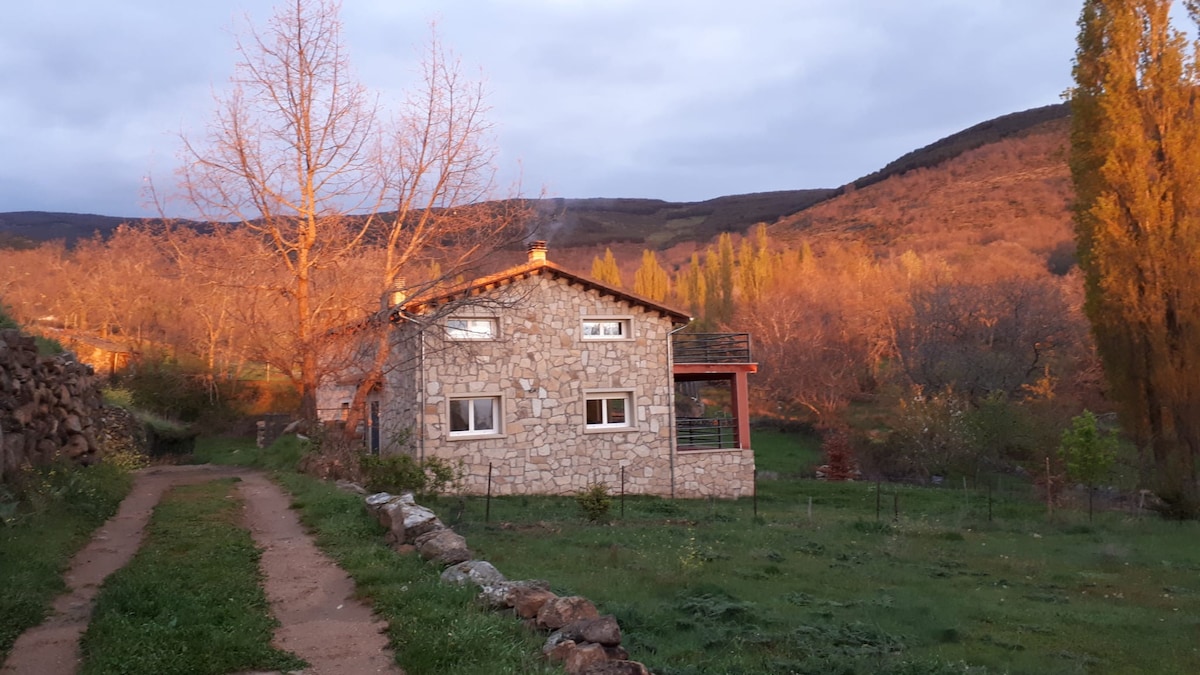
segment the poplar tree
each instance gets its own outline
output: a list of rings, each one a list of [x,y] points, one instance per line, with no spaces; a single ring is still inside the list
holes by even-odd
[[[706,255],[705,270],[706,284],[708,289],[705,306],[705,319],[716,325],[726,324],[732,319],[735,276],[735,254],[731,234],[723,233],[719,237],[716,251],[710,248]]]
[[[680,271],[677,275],[675,287],[679,302],[687,307],[692,316],[702,320],[707,296],[707,285],[699,253],[693,252],[688,266]]]
[[[646,248],[643,253],[641,266],[635,271],[634,292],[656,301],[661,301],[665,299],[670,289],[670,284],[667,272],[661,267],[654,252]]]
[[[618,288],[622,287],[620,272],[617,262],[610,248],[606,248],[603,259],[598,256],[593,259],[592,268],[592,277],[599,282]]]
[[[760,223],[752,230],[752,234],[742,240],[738,255],[739,273],[739,281],[742,300],[751,303],[757,302],[773,277],[773,258],[769,248],[769,241],[765,224]]]
[[[1200,288],[1195,281],[1200,249],[1200,138],[1197,111],[1197,57],[1185,34],[1170,25],[1171,0],[1087,0],[1082,10],[1071,97],[1072,125],[1071,171],[1077,196],[1075,215],[1080,263],[1085,274],[1087,311],[1114,398],[1120,405],[1123,423],[1138,444],[1154,488],[1174,517],[1194,518],[1200,513],[1195,459],[1200,447]],[[1199,3],[1187,2],[1190,18],[1197,23]]]

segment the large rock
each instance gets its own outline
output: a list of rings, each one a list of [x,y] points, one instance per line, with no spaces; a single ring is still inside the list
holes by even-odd
[[[470,561],[472,556],[465,539],[449,528],[428,532],[416,538],[414,542],[420,555],[425,560],[443,565],[452,565]]]
[[[74,433],[69,436],[68,440],[62,447],[61,451],[67,458],[76,459],[89,452],[89,445],[85,435],[78,433]]]
[[[549,592],[549,583],[543,580],[523,580],[521,581],[507,581],[494,584],[484,585],[481,589],[480,597],[487,606],[500,609],[506,609],[515,607],[518,599],[530,593],[542,594],[543,599],[531,613],[523,616],[522,618],[533,618],[544,600],[555,596]]]
[[[520,618],[527,619],[535,619],[543,607],[550,601],[558,597],[547,588],[535,587],[515,587],[507,593],[506,600]]]
[[[506,580],[503,574],[489,562],[481,560],[470,560],[447,567],[441,575],[441,581],[458,585],[474,584],[478,586],[494,585]]]
[[[610,614],[593,619],[582,619],[571,622],[563,626],[560,631],[566,638],[579,642],[597,643],[606,646],[618,646],[621,642],[621,632],[616,618]]]
[[[608,662],[608,658],[602,646],[595,644],[576,644],[574,648],[567,653],[563,662],[564,670],[570,675],[581,675]]]
[[[555,631],[549,635],[542,649],[543,654],[550,662],[560,663],[566,660],[567,656],[578,647],[574,641],[567,638],[559,631]]]
[[[556,630],[570,623],[586,619],[596,619],[600,616],[596,607],[588,600],[580,596],[570,596],[566,597],[558,597],[547,600],[539,610],[536,616],[536,623],[539,628],[552,630]]]
[[[364,501],[369,509],[376,510],[393,499],[392,495],[386,492],[379,492],[366,497]]]
[[[396,544],[410,543],[408,539],[408,535],[404,526],[403,506],[397,497],[377,507],[376,516],[381,525],[388,530],[392,541]]]
[[[408,540],[412,541],[424,534],[433,530],[446,529],[444,525],[432,510],[415,504],[406,504],[400,501],[405,536]]]

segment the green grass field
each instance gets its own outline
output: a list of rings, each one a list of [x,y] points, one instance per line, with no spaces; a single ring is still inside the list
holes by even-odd
[[[831,484],[791,478],[816,461],[812,446],[778,434],[755,438],[761,470],[778,472],[781,479],[759,481],[757,517],[751,500],[706,502],[629,497],[622,518],[619,500],[614,500],[610,524],[588,524],[571,498],[515,497],[492,500],[490,522],[485,524],[482,498],[444,498],[435,506],[478,552],[512,578],[545,578],[561,593],[582,593],[619,617],[632,655],[660,675],[822,673],[1200,673],[1200,547],[1194,546],[1200,526],[1104,512],[1090,525],[1084,512],[1060,512],[1048,523],[1043,506],[1020,492],[1006,492],[988,506],[986,495],[959,490],[883,485],[877,521],[875,484]]]

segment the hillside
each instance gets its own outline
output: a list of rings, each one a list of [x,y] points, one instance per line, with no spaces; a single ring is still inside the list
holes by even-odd
[[[541,199],[539,210],[538,236],[558,247],[580,247],[632,243],[644,248],[662,249],[684,241],[705,241],[723,232],[740,232],[759,222],[770,222],[818,203],[835,194],[834,190],[814,189],[725,196],[701,202],[678,203],[646,199]]]
[[[787,240],[831,238],[846,241],[861,241],[878,251],[937,252],[952,263],[970,264],[974,258],[996,253],[1016,261],[1038,262],[1061,274],[1072,260],[1074,246],[1069,207],[1073,194],[1066,160],[1069,120],[1053,119],[963,153],[937,165],[896,174],[861,189],[848,189],[845,193],[785,218],[771,226],[772,237]]]
[[[0,213],[0,235],[4,235],[6,241],[19,240],[39,242],[62,239],[72,243],[80,239],[86,239],[97,233],[106,236],[122,223],[133,222],[140,222],[141,219],[106,216],[101,215],[31,211]]]
[[[817,189],[771,192],[718,197],[707,201],[683,203],[646,199],[537,199],[538,219],[533,228],[536,237],[550,240],[554,246],[592,246],[623,242],[636,244],[640,247],[662,248],[683,241],[706,240],[725,231],[743,231],[757,222],[771,222],[812,205],[835,194],[835,190]],[[36,242],[64,239],[69,245],[98,233],[105,237],[122,223],[146,223],[147,219],[110,217],[86,214],[35,212],[0,212],[0,246],[4,241],[25,240]]]
[[[1047,122],[1069,118],[1069,108],[1064,102],[1009,114],[983,122],[904,155],[879,170],[852,182],[848,188],[860,189],[912,170],[931,167],[954,158],[968,151],[1018,135]]]

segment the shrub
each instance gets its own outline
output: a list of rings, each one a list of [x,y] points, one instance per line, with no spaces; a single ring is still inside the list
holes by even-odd
[[[426,475],[419,463],[406,453],[386,456],[365,455],[360,458],[360,464],[367,489],[374,492],[387,492],[396,493],[409,491],[418,492],[424,489],[426,482]]]
[[[250,406],[249,400],[256,392],[237,381],[216,377],[196,367],[187,367],[172,359],[159,355],[150,355],[135,361],[127,371],[114,380],[114,389],[128,390],[129,403],[136,408],[162,416],[212,428],[223,428]]]
[[[132,391],[128,388],[116,386],[104,387],[101,392],[104,404],[113,407],[119,407],[128,410],[134,408],[134,396]]]
[[[444,493],[450,488],[458,484],[462,475],[462,465],[454,465],[444,459],[432,457],[419,461],[409,455],[401,453],[387,456],[364,455],[360,457],[359,465],[362,473],[362,478],[368,490],[396,493],[411,491],[421,495],[434,497]]]
[[[605,483],[597,482],[578,492],[575,497],[576,501],[588,521],[593,522],[599,522],[605,520],[613,502],[608,487]]]
[[[429,457],[424,460],[422,467],[426,476],[426,483],[421,492],[435,496],[445,493],[448,488],[456,487],[460,484],[465,472],[465,468],[461,462],[455,465],[446,460],[436,457]]]
[[[822,448],[826,463],[819,470],[826,480],[835,481],[855,480],[860,474],[857,461],[847,431],[843,429],[829,429],[824,432]]]

